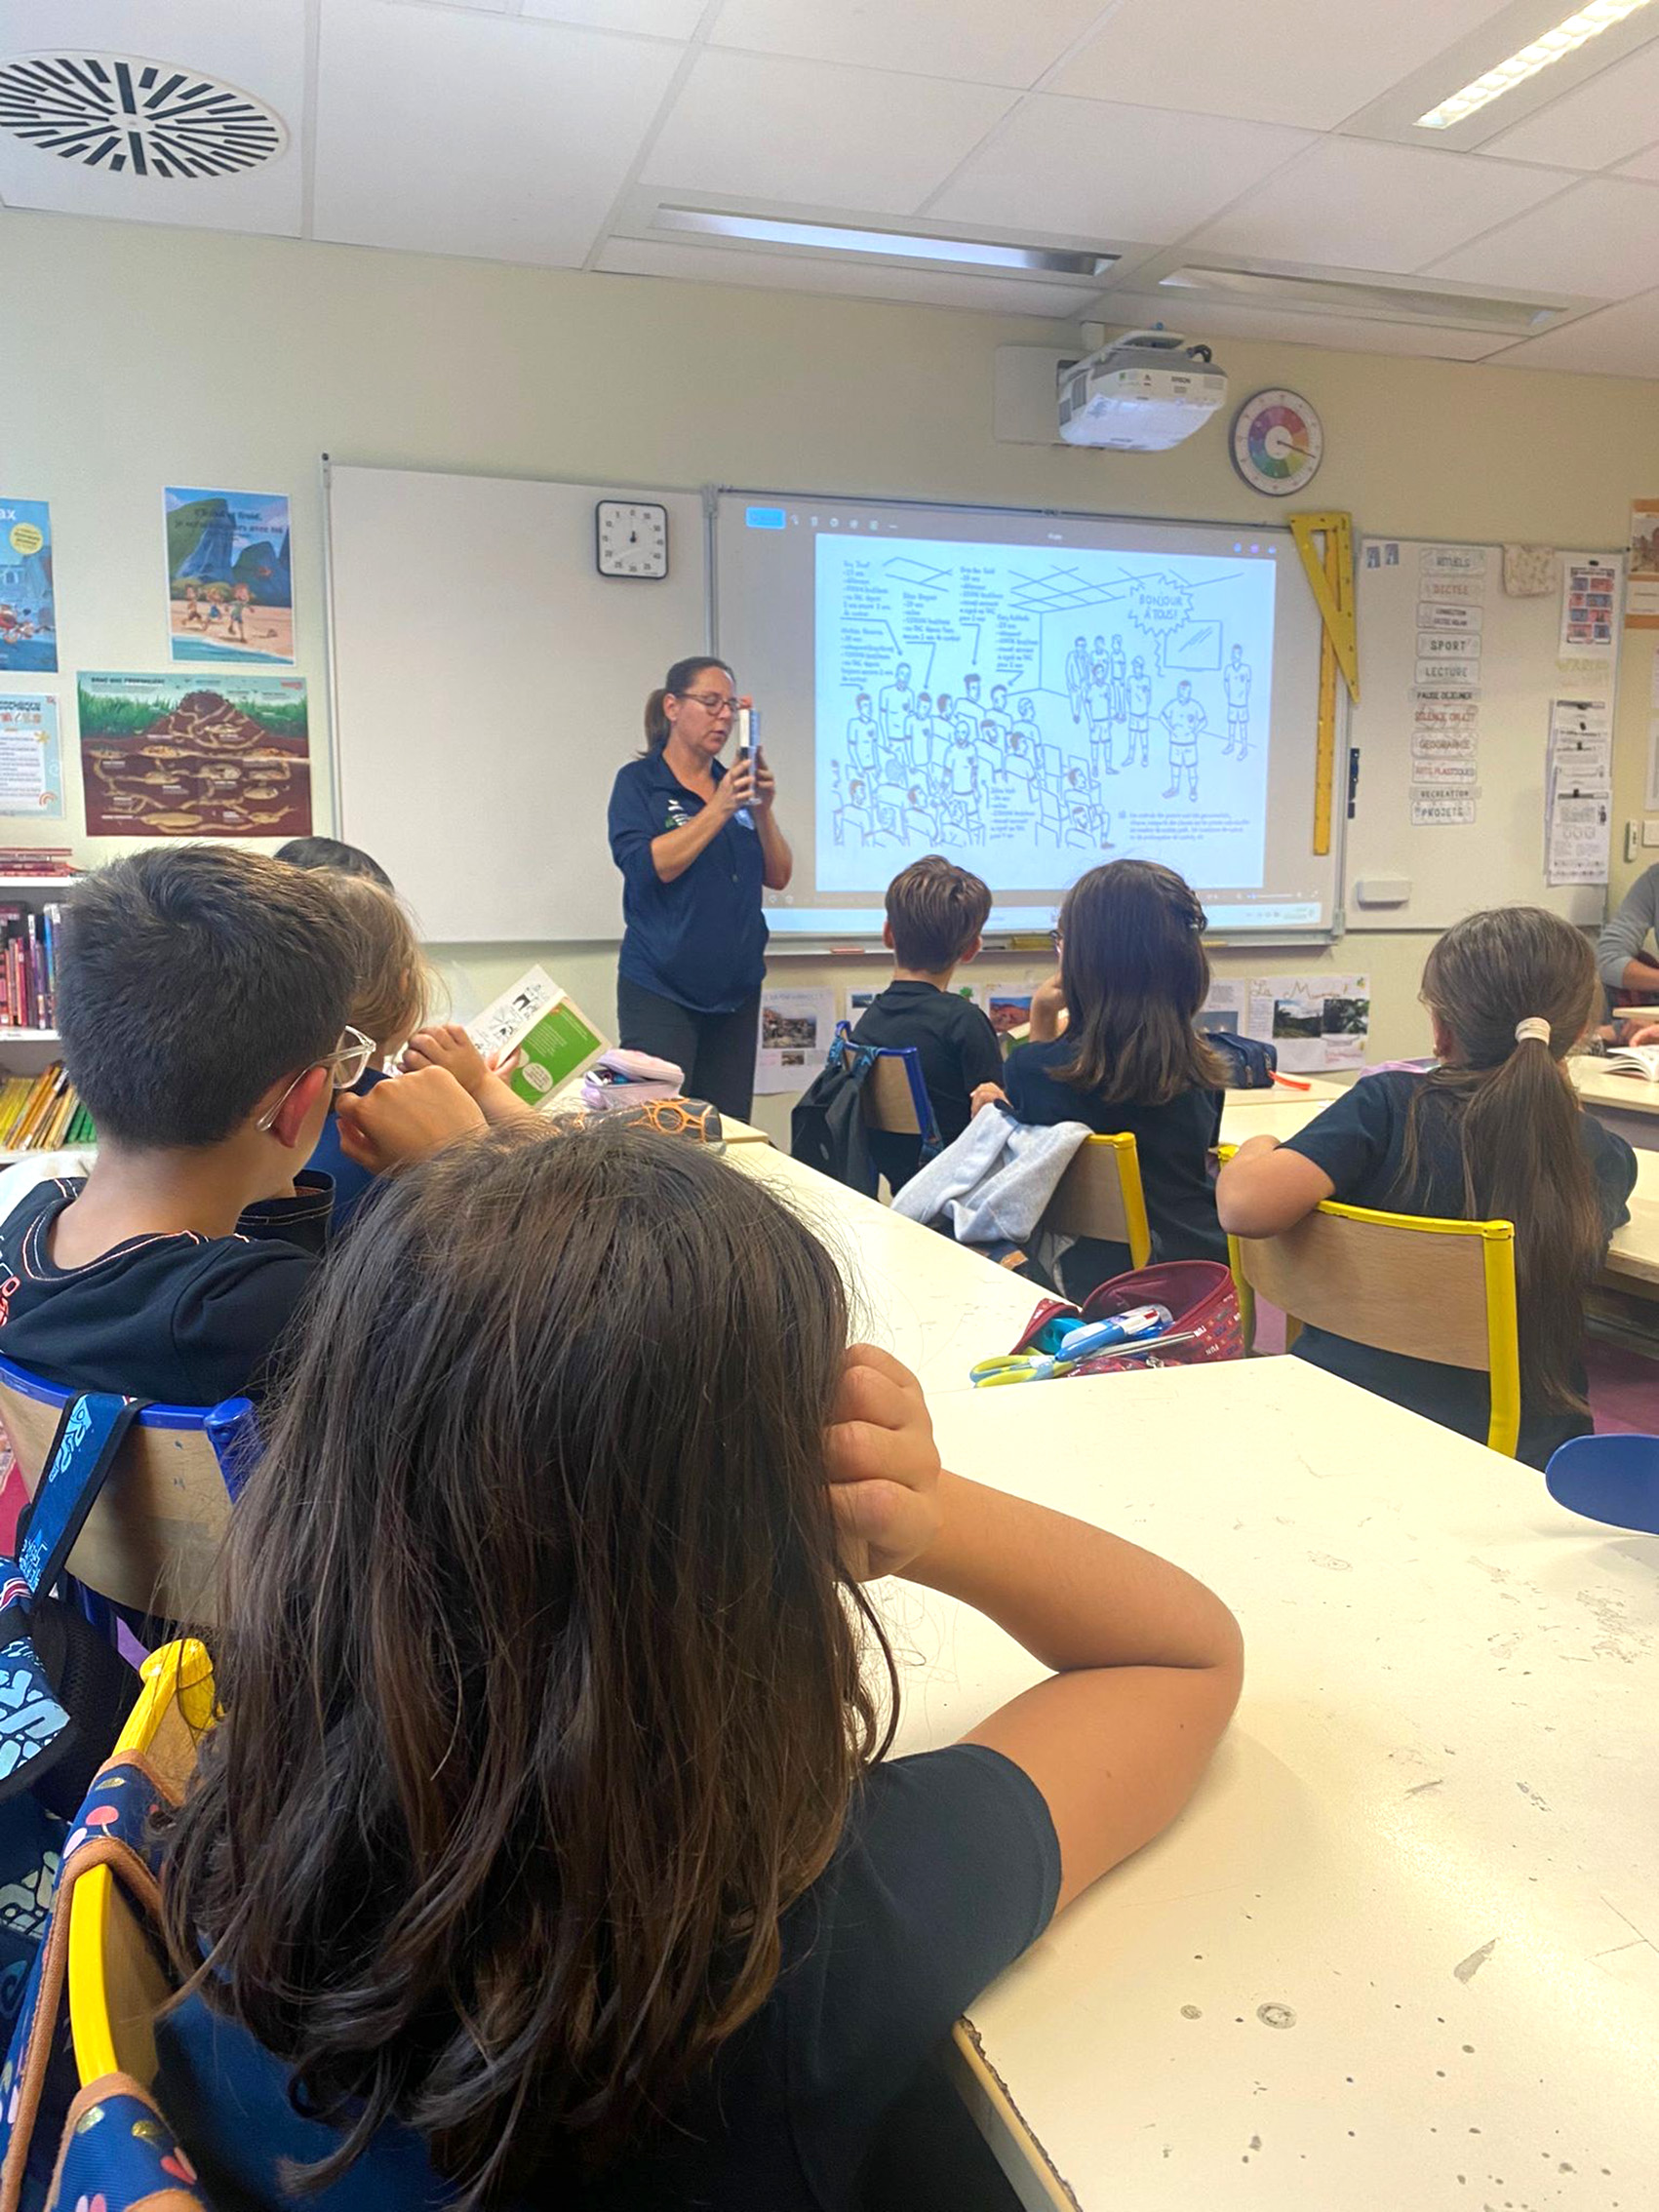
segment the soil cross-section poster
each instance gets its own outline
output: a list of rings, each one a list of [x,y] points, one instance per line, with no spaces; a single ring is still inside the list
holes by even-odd
[[[284,838],[310,833],[312,821],[305,680],[228,671],[215,678],[82,673],[77,680],[87,835],[257,837]]]
[[[287,496],[189,488],[165,489],[171,654],[174,661],[226,661],[292,665],[295,658],[289,502]]]

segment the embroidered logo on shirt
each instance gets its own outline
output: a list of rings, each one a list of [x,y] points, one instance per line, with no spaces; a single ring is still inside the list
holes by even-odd
[[[668,802],[664,827],[665,831],[675,830],[686,825],[691,818],[683,803],[677,799],[672,799]]]

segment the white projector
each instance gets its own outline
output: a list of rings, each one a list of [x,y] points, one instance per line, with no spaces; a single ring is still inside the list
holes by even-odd
[[[1063,441],[1077,446],[1136,452],[1168,450],[1193,434],[1226,401],[1227,381],[1224,372],[1214,365],[1208,348],[1168,331],[1135,331],[1058,373],[1059,433]]]

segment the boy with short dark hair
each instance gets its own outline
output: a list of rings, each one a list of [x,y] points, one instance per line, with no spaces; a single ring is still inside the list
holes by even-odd
[[[855,1043],[886,1047],[915,1047],[942,1140],[948,1144],[966,1128],[971,1113],[970,1095],[978,1084],[1001,1081],[1003,1062],[997,1036],[984,1012],[972,1002],[947,989],[956,967],[974,958],[991,905],[991,892],[980,879],[933,853],[914,863],[895,877],[887,889],[884,942],[894,954],[893,980],[862,1014],[852,1033]],[[870,1155],[893,1191],[900,1189],[920,1165],[921,1138],[871,1130]]]
[[[333,1200],[330,1179],[303,1173],[335,1090],[355,1081],[374,1046],[345,1022],[354,982],[354,935],[327,878],[219,845],[155,847],[83,878],[67,899],[59,951],[59,1016],[67,1070],[95,1123],[99,1150],[90,1175],[37,1184],[0,1225],[0,1353],[57,1385],[204,1406],[257,1387],[321,1255]],[[341,1105],[367,1165],[414,1160],[483,1123],[478,1110],[449,1076],[433,1069]]]

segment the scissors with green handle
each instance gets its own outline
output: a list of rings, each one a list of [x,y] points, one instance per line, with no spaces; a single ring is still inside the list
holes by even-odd
[[[1040,1381],[1069,1374],[1075,1363],[1050,1355],[1036,1353],[1015,1353],[980,1361],[969,1369],[969,1380],[973,1388],[997,1387]]]

